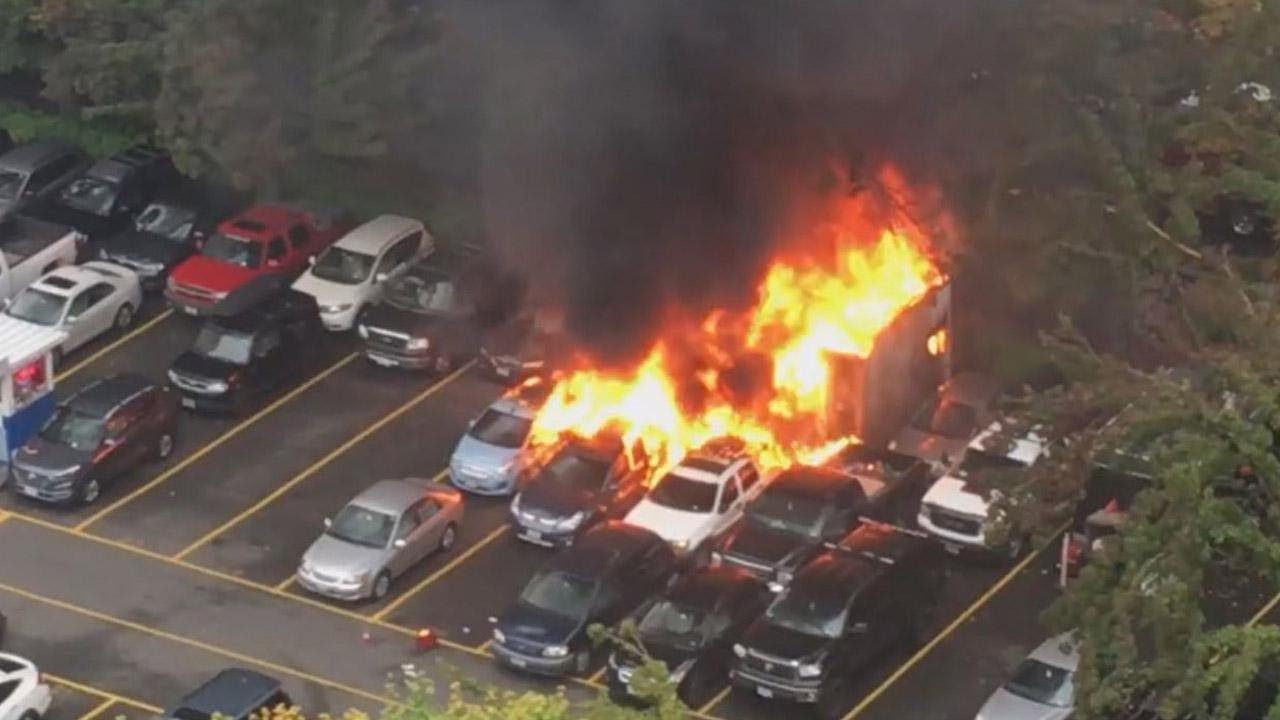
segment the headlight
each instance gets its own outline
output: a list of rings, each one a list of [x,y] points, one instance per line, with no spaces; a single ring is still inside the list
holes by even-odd
[[[504,644],[506,639],[504,634],[499,628],[493,628],[493,640],[500,644]]]
[[[352,583],[363,583],[369,579],[370,574],[367,570],[362,572],[355,573],[348,575],[348,581]]]
[[[710,555],[710,567],[717,567],[721,565],[723,561],[723,557],[721,553],[717,551],[713,551]]]
[[[672,545],[675,550],[683,552],[689,549],[690,543],[690,539],[681,539],[672,541]]]
[[[429,348],[430,344],[428,338],[411,338],[406,343],[405,347],[409,350],[424,350]]]
[[[210,294],[216,301],[220,301],[224,299],[229,295],[228,291],[219,291],[215,292],[210,292]]]
[[[779,570],[776,574],[776,582],[784,586],[788,585],[792,581],[794,577],[792,572],[788,570]]]
[[[320,312],[326,314],[333,314],[347,311],[352,307],[352,303],[338,303],[340,304],[326,305],[320,305]]]
[[[366,326],[362,324],[360,324],[357,329],[359,336],[363,339],[367,339],[369,336],[368,330]]]
[[[166,373],[169,380],[177,385],[178,379],[178,375],[172,370],[168,370]]]
[[[513,515],[519,515],[521,493],[517,493],[512,499],[510,506],[510,510]]]
[[[579,511],[555,524],[557,528],[568,530],[573,530],[580,526],[587,515],[583,511]]]
[[[553,645],[543,649],[542,654],[544,657],[553,658],[561,658],[567,656],[569,652],[569,648],[565,645]]]
[[[820,663],[801,664],[797,670],[799,677],[806,678],[819,677],[822,673],[822,667]]]
[[[310,560],[306,558],[303,558],[300,564],[300,570],[304,573],[311,574],[314,570],[314,566]]]
[[[228,383],[224,381],[216,381],[211,383],[207,386],[210,391],[217,393],[223,393],[227,391],[229,387]]]
[[[744,646],[740,644],[736,643],[732,646],[733,654],[739,658],[743,658],[746,654],[746,650]]]

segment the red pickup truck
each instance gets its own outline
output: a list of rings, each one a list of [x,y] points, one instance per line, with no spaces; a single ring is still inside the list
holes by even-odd
[[[344,212],[293,204],[259,204],[221,223],[213,234],[199,241],[200,251],[175,268],[168,281],[165,294],[170,303],[187,314],[229,316],[242,312],[289,283],[307,267],[309,257],[314,256],[354,227],[354,220]]]

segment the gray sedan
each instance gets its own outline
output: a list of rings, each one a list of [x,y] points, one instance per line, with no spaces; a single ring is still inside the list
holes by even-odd
[[[380,599],[387,595],[392,581],[436,550],[447,550],[454,544],[463,515],[462,494],[457,490],[425,479],[382,480],[357,496],[332,518],[326,518],[325,531],[304,554],[296,575],[298,582],[311,591],[341,600]]]
[[[1071,632],[1046,640],[1020,664],[1009,681],[996,690],[977,713],[976,720],[1065,720],[1071,716],[1074,702],[1074,678],[1079,660],[1076,643]]]

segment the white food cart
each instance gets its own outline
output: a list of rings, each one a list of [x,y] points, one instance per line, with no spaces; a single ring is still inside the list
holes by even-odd
[[[0,434],[0,463],[7,465],[13,453],[38,431],[55,410],[57,401],[53,391],[55,378],[51,352],[65,340],[64,332],[24,323],[7,323],[0,326],[0,422],[3,430]],[[7,475],[7,468],[0,468],[0,481]]]

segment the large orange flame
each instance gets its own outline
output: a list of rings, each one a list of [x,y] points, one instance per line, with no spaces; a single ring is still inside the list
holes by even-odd
[[[925,238],[897,204],[871,200],[861,193],[826,203],[823,220],[788,245],[789,252],[775,261],[758,287],[757,301],[747,313],[716,311],[696,323],[675,323],[634,367],[598,368],[585,361],[552,379],[554,385],[534,421],[532,436],[535,446],[552,446],[569,435],[592,438],[603,431],[618,433],[630,444],[639,440],[653,468],[669,467],[692,449],[716,438],[732,437],[742,441],[765,471],[800,462],[819,462],[852,440],[827,433],[828,394],[831,383],[830,354],[869,355],[878,334],[903,310],[945,279],[926,252]],[[907,185],[890,169],[879,177],[900,198]],[[752,377],[750,369],[766,368]]]

